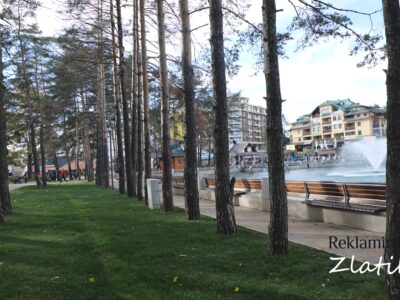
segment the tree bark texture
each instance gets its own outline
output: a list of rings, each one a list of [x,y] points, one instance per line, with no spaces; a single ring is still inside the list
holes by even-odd
[[[172,180],[172,175],[171,152],[169,130],[169,97],[168,74],[165,44],[165,32],[163,0],[157,0],[158,35],[160,58],[160,79],[161,101],[162,145],[163,175],[163,184],[162,182],[164,210],[167,212],[171,211],[173,207]]]
[[[185,201],[186,217],[190,220],[200,218],[199,199],[199,194],[197,182],[198,175],[197,172],[197,132],[196,127],[195,104],[194,81],[193,79],[194,75],[192,63],[191,42],[191,35],[189,11],[188,4],[188,0],[180,0],[180,8],[182,32],[182,69],[184,84],[185,114],[185,125],[186,130],[185,135],[185,164],[184,175],[185,187],[184,191],[185,197]]]
[[[133,11],[133,32],[132,65],[132,79],[131,88],[132,106],[132,110],[131,114],[132,118],[131,132],[132,152],[132,172],[133,176],[132,180],[133,188],[133,195],[137,197],[137,163],[138,165],[137,148],[138,144],[137,137],[138,119],[137,121],[137,91],[138,85],[137,70],[138,66],[137,59],[138,50],[137,52],[138,44],[138,31],[139,33],[138,24],[138,0],[134,0]]]
[[[151,178],[152,174],[151,167],[151,145],[150,140],[149,117],[149,98],[148,75],[147,53],[146,36],[146,27],[145,4],[145,0],[140,0],[140,4],[141,40],[142,66],[143,95],[143,120],[144,152],[144,159],[145,181],[145,201],[146,205],[148,204],[147,185],[147,179]]]
[[[141,70],[142,66],[141,62],[142,60],[140,51],[140,47],[138,47],[137,57],[138,65],[138,83],[137,106],[137,131],[137,157],[138,161],[137,166],[137,197],[139,201],[143,201],[143,186],[142,184],[143,180],[143,149],[142,145],[143,137],[143,121],[142,114],[143,116],[142,105],[142,75]]]
[[[3,59],[2,61],[3,37],[2,32],[0,32],[0,224],[4,223],[5,216],[11,213],[11,205],[9,189],[8,174],[7,151],[6,121],[5,93],[5,90],[3,74]]]
[[[132,171],[132,152],[131,143],[130,136],[131,138],[130,127],[129,110],[128,101],[126,96],[125,85],[125,61],[124,57],[123,34],[121,7],[120,0],[116,0],[117,22],[118,34],[119,56],[119,81],[123,112],[124,141],[125,149],[125,164],[127,187],[127,195],[131,197],[133,196],[133,184],[132,180],[133,176]]]
[[[217,233],[229,235],[236,233],[236,225],[230,187],[229,153],[228,118],[225,65],[224,52],[223,29],[222,0],[210,0],[210,12],[209,16],[210,20],[210,28],[211,36],[210,40],[211,48],[211,57],[213,81],[213,90],[215,119],[214,128],[214,136],[216,188],[215,193],[216,199]]]
[[[83,113],[84,117],[83,124],[83,143],[84,149],[85,171],[85,178],[89,181],[87,182],[92,182],[94,174],[93,173],[93,167],[91,154],[90,135],[90,127],[88,115],[88,112],[87,97],[85,97],[84,89],[82,87],[81,90],[80,94],[81,98],[81,104],[83,108]]]
[[[32,180],[33,178],[32,161],[33,160],[32,157],[31,149],[30,145],[29,146],[28,144],[28,149],[27,162],[27,166],[28,180]],[[27,142],[29,144],[31,144],[30,143],[29,138]]]
[[[120,106],[121,98],[119,79],[118,73],[117,54],[117,50],[115,32],[114,13],[113,4],[113,0],[110,0],[110,14],[112,45],[113,74],[113,89],[115,110],[115,114],[117,146],[117,163],[119,178],[119,191],[122,195],[126,193],[125,176],[125,164],[123,152],[123,147],[122,126]]]
[[[40,142],[41,160],[41,178],[43,186],[45,187],[47,186],[46,169],[46,153],[44,137],[44,126],[42,123],[40,126],[40,134],[39,132],[40,138]]]
[[[34,165],[34,170],[36,183],[37,187],[41,187],[40,173],[39,160],[37,148],[36,139],[36,134],[35,125],[32,117],[30,117],[30,122],[29,126],[30,134],[30,138],[32,150]]]
[[[285,183],[284,166],[284,154],[283,150],[284,140],[282,122],[282,105],[277,48],[276,17],[276,9],[275,0],[263,0],[263,8],[262,6],[264,29],[264,68],[266,82],[267,96],[267,143],[268,163],[269,185],[271,204],[270,220],[268,238],[268,246],[270,254],[287,254],[288,250],[288,221],[287,198]]]
[[[385,262],[390,262],[397,266],[400,258],[400,186],[400,112],[400,9],[398,0],[382,0],[387,48],[388,67],[386,72],[387,100],[387,150],[386,173],[386,193],[387,205],[385,257]],[[387,289],[391,299],[400,299],[400,275],[397,271],[393,275],[386,274]]]
[[[108,154],[107,131],[106,102],[106,92],[104,64],[104,42],[103,29],[103,6],[102,1],[98,0],[98,29],[97,36],[98,34],[97,59],[97,73],[96,108],[97,130],[96,174],[96,184],[103,187],[108,188],[109,186],[109,163]]]

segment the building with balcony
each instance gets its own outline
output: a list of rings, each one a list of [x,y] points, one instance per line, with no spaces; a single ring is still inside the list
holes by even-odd
[[[386,136],[386,109],[378,106],[367,106],[355,103],[348,99],[342,100],[331,100],[323,102],[313,110],[310,114],[304,115],[297,119],[292,125],[290,131],[291,143],[300,151],[304,146],[315,149],[331,149],[336,148],[345,141]]]
[[[229,136],[230,140],[234,140],[237,142],[262,142],[266,141],[266,125],[267,115],[265,107],[253,105],[249,104],[249,99],[245,98],[240,98],[240,102],[229,106],[229,121],[228,119]]]

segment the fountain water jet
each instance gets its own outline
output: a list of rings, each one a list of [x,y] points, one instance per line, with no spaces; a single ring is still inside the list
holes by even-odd
[[[381,138],[373,140],[363,140],[346,143],[342,148],[341,155],[345,162],[356,161],[365,161],[369,163],[373,169],[373,171],[377,171],[381,169],[383,163],[386,159],[386,138]]]

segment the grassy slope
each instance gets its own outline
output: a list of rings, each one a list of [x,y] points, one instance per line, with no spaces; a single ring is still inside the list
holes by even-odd
[[[160,211],[150,211],[140,203],[115,193],[86,184],[52,184],[48,189],[38,190],[32,186],[13,192],[14,213],[0,229],[0,299],[237,299],[381,299],[384,294],[383,276],[342,273],[329,275],[328,271],[333,266],[328,254],[291,243],[289,257],[267,257],[266,252],[266,239],[264,235],[240,228],[237,236],[225,237],[216,235],[214,221],[207,218],[197,221],[187,222],[181,210],[167,215]],[[233,290],[239,286],[239,293]]]

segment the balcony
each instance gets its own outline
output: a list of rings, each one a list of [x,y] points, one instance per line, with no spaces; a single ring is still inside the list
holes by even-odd
[[[351,126],[349,126],[345,127],[345,131],[351,130],[355,130],[355,126],[353,125]]]
[[[346,136],[350,136],[355,135],[355,131],[348,131],[350,132],[346,132],[345,135]]]

